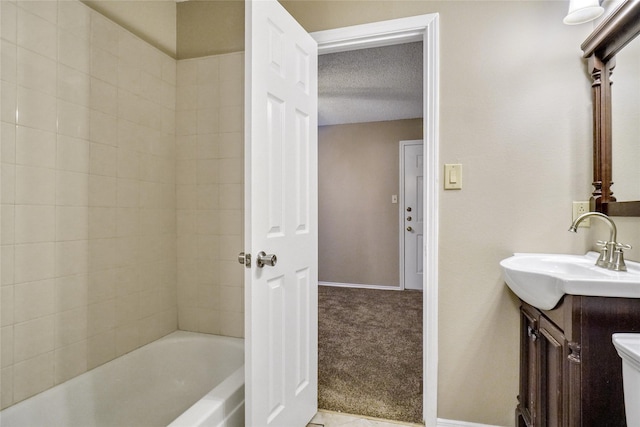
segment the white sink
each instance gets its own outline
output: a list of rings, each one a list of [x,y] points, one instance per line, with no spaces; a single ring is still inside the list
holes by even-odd
[[[565,294],[591,296],[640,298],[640,263],[626,260],[627,272],[618,272],[595,266],[599,254],[592,252],[582,255],[519,253],[500,262],[503,272],[504,280],[512,291],[522,300],[540,309],[547,310],[554,308]]]

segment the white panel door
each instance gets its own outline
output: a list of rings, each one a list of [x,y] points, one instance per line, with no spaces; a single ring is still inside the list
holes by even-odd
[[[317,44],[276,0],[246,1],[245,116],[245,251],[252,255],[251,266],[245,269],[245,319],[246,425],[253,427],[267,426],[304,427],[317,412],[317,82]],[[277,256],[276,266],[257,266],[260,251]]]
[[[424,189],[423,174],[424,163],[423,144],[421,140],[403,145],[403,158],[404,170],[403,183],[404,217],[403,221],[404,227],[402,231],[404,235],[404,289],[423,289],[423,276],[424,220],[423,197]]]

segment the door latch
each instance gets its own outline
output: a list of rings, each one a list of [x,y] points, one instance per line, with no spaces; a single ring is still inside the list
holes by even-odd
[[[240,264],[244,264],[246,268],[250,268],[251,266],[251,254],[245,254],[244,252],[240,252],[238,256],[238,261]]]

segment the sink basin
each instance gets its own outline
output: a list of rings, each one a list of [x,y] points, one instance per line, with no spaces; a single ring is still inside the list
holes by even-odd
[[[520,299],[540,309],[547,310],[553,309],[565,294],[589,296],[640,298],[640,264],[632,261],[626,261],[628,271],[620,272],[609,270],[594,265],[599,255],[594,252],[589,252],[584,255],[552,254],[518,253],[500,262],[503,272],[504,279],[508,286]]]

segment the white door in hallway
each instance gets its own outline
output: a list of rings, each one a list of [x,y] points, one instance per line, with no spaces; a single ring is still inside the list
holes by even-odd
[[[423,176],[424,165],[423,140],[415,141],[401,141],[401,147],[403,162],[403,168],[401,180],[401,191],[403,191],[403,197],[401,229],[403,243],[402,247],[404,264],[403,273],[404,289],[423,290],[423,264],[424,238],[423,227],[424,221],[423,198],[424,189]]]
[[[253,256],[249,268],[245,257],[245,425],[253,427],[272,426],[290,427],[305,426],[317,411],[317,241],[318,237],[317,210],[317,44],[276,0],[246,1],[245,108],[245,251]],[[260,267],[259,252],[265,252],[266,264]]]

